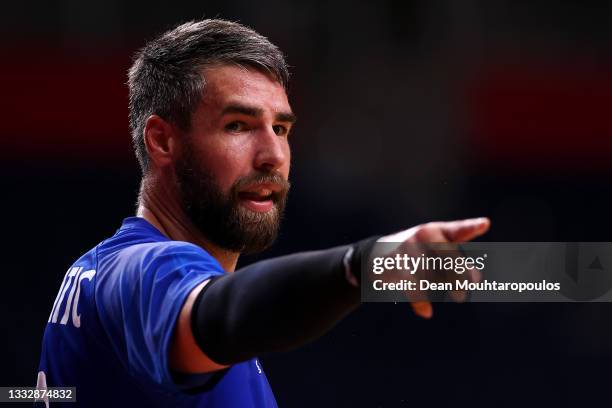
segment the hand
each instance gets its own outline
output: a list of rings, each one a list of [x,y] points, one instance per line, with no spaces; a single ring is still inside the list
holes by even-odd
[[[406,230],[387,236],[382,237],[376,242],[394,242],[398,244],[387,256],[393,256],[397,253],[407,253],[410,249],[414,252],[414,244],[423,243],[458,243],[471,240],[487,232],[490,227],[490,221],[487,217],[445,222],[432,222],[416,226]],[[427,319],[432,317],[433,313],[431,302],[418,300],[411,302],[412,308],[417,315]],[[478,270],[472,270],[465,273],[468,279],[475,281],[480,279]],[[460,292],[450,293],[454,300],[461,301],[465,299],[465,293]]]

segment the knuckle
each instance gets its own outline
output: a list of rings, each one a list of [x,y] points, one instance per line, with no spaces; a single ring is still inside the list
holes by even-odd
[[[434,222],[428,222],[424,224],[420,225],[425,229],[433,229],[438,228],[440,223],[438,222],[432,221]]]
[[[419,228],[421,229],[416,230],[414,236],[414,238],[418,241],[426,241],[430,235],[430,233],[428,229],[424,228]]]

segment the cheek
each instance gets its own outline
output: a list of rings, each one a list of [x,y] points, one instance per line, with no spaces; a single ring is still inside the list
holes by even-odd
[[[252,171],[252,156],[249,147],[243,144],[228,144],[216,150],[216,153],[210,155],[210,159],[214,166],[214,175],[220,186],[224,191],[228,192],[237,180]]]

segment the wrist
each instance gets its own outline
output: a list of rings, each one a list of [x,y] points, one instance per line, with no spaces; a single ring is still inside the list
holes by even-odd
[[[373,236],[357,242],[349,247],[343,258],[343,264],[347,281],[352,285],[356,287],[360,287],[361,279],[362,262],[366,260],[380,236]]]

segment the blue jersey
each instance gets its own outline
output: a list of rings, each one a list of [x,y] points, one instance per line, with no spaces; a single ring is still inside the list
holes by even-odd
[[[68,269],[52,308],[45,330],[38,376],[38,387],[76,387],[77,404],[51,402],[50,406],[117,407],[276,407],[276,403],[260,363],[255,359],[234,365],[228,369],[208,374],[186,375],[173,372],[169,366],[168,353],[173,331],[181,309],[191,291],[201,282],[224,272],[218,262],[200,247],[189,243],[170,240],[141,217],[126,218],[116,234],[85,254]]]

